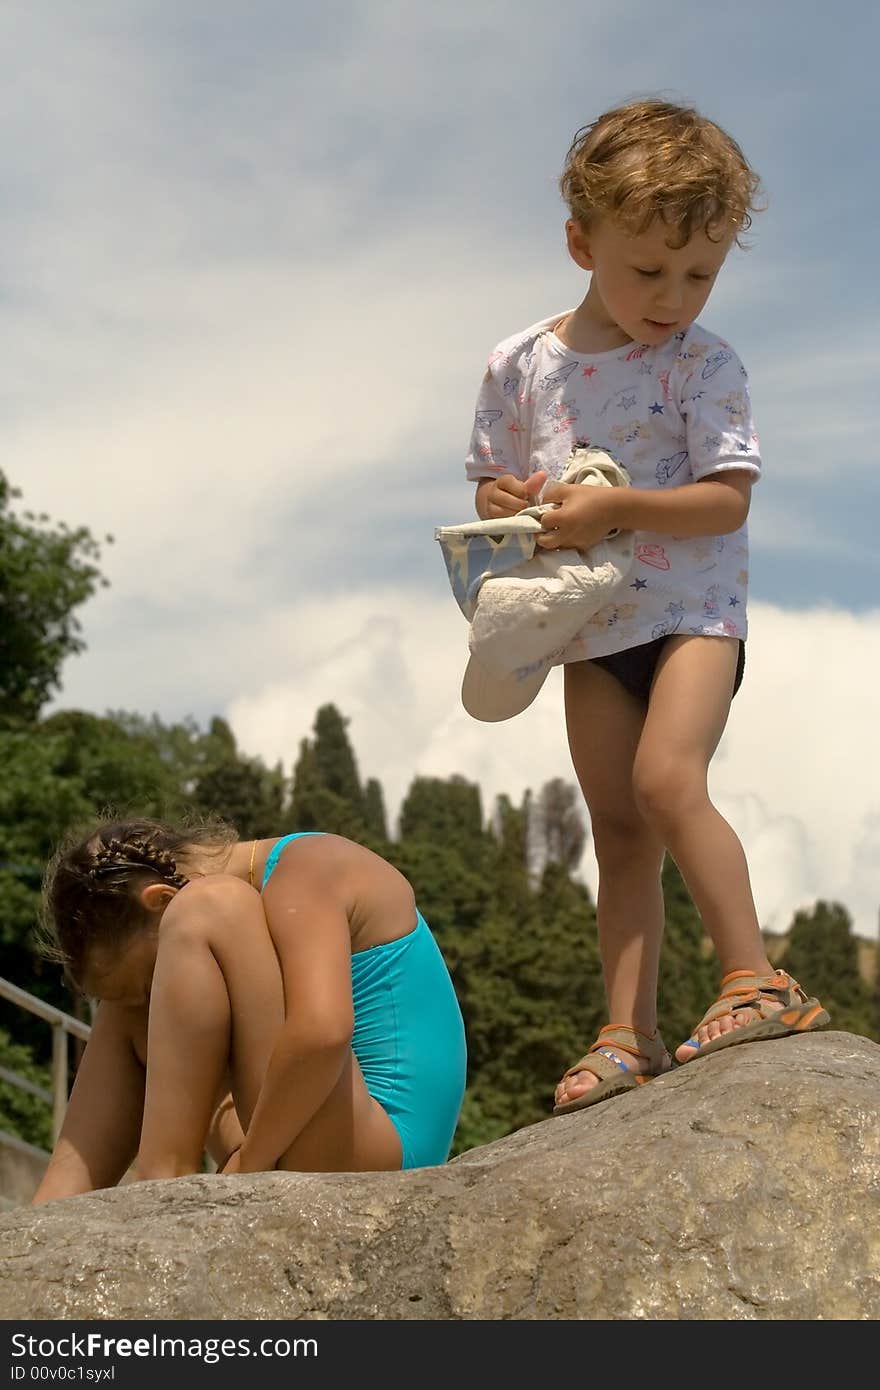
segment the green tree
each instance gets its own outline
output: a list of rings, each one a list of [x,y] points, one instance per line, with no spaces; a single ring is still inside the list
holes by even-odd
[[[383,791],[381,785],[377,779],[371,777],[365,784],[363,797],[364,819],[370,841],[383,843],[388,841],[388,830]]]
[[[0,1130],[14,1135],[44,1150],[51,1149],[51,1107],[45,1102],[0,1077]],[[0,1067],[51,1093],[51,1076],[49,1066],[36,1064],[30,1048],[18,1042],[13,1042],[6,1030],[0,1027]]]
[[[783,968],[796,978],[809,995],[818,997],[831,1015],[832,1026],[843,1031],[872,1035],[870,990],[860,971],[857,940],[852,932],[852,918],[840,903],[819,900],[810,911],[801,911],[796,914],[789,932],[783,960]]]
[[[363,816],[363,796],[354,753],[346,731],[348,723],[332,703],[321,707],[317,712],[314,724],[313,750],[317,775],[325,788],[348,803]]]
[[[244,757],[239,753],[233,733],[225,720],[214,718],[203,742],[202,758],[204,766],[193,787],[193,805],[198,811],[219,816],[228,821],[235,827],[240,837],[246,839],[267,837],[278,832],[282,820],[285,792],[285,781],[281,768],[267,769],[261,759]]]
[[[12,511],[12,503],[20,494],[0,470],[0,722],[22,724],[34,721],[53,691],[58,688],[64,658],[83,649],[80,627],[75,611],[103,581],[98,566],[100,548],[86,527],[72,529],[62,523],[52,528],[46,515],[25,511],[20,517]]]
[[[293,771],[291,800],[287,815],[287,825],[291,831],[320,831],[341,835],[359,842],[366,842],[367,834],[361,806],[353,804],[342,796],[328,788],[324,783],[313,743],[306,738],[300,742],[299,755]]]
[[[419,776],[413,780],[402,804],[399,820],[399,834],[401,842],[416,841],[444,846],[457,852],[463,864],[474,869],[482,864],[488,843],[484,830],[480,788],[457,774],[447,779]]]
[[[581,859],[587,838],[583,812],[583,801],[578,788],[561,778],[554,778],[543,785],[535,803],[529,828],[530,845],[534,859],[533,866],[539,875],[546,864],[556,864],[571,872],[575,870]]]

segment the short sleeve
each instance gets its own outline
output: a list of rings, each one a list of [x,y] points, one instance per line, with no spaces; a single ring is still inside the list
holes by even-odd
[[[524,480],[528,475],[528,460],[521,445],[522,429],[517,392],[520,378],[510,372],[507,355],[497,351],[491,357],[479,391],[469,449],[466,459],[466,473],[469,480],[478,481],[483,478],[512,474]]]
[[[749,471],[754,482],[760,477],[761,465],[759,442],[754,424],[746,371],[733,349],[718,339],[709,344],[693,344],[686,363],[682,389],[682,411],[686,420],[688,451],[693,479],[701,479],[714,472],[735,469]]]

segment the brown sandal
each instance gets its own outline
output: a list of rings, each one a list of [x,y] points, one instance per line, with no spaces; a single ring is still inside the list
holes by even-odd
[[[566,1071],[562,1079],[581,1071],[588,1071],[598,1079],[599,1083],[571,1101],[553,1107],[553,1115],[562,1115],[570,1113],[634,1088],[669,1070],[675,1064],[657,1032],[651,1037],[625,1025],[607,1025],[600,1029],[599,1036],[586,1055]],[[629,1070],[619,1052],[650,1062],[651,1069],[642,1074]]]
[[[739,1009],[748,1009],[760,1016],[754,1022],[732,1029],[702,1045],[697,1044],[695,1036],[682,1045],[694,1048],[694,1055],[688,1061],[726,1047],[750,1041],[775,1038],[816,1029],[830,1023],[830,1017],[817,998],[809,998],[794,979],[781,969],[768,976],[758,976],[748,971],[733,971],[723,978],[720,996],[707,1011],[694,1030],[695,1035],[704,1024],[736,1013]]]

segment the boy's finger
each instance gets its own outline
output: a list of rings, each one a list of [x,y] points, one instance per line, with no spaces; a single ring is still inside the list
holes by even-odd
[[[564,501],[575,485],[556,482],[552,482],[545,488],[543,496],[545,502],[552,502],[560,504]]]
[[[501,492],[520,498],[526,497],[526,485],[519,479],[512,475],[502,475],[497,481],[497,489]]]

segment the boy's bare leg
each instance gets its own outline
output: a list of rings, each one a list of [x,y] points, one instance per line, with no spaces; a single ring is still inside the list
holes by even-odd
[[[656,1029],[656,987],[664,918],[661,875],[665,846],[641,814],[632,791],[632,769],[645,718],[645,708],[609,672],[586,661],[565,666],[565,705],[569,745],[575,771],[588,806],[599,873],[597,908],[598,936],[610,1021],[652,1036]],[[599,1082],[589,1071],[578,1072],[560,1082],[556,1092],[557,1105],[573,1100]],[[631,1070],[644,1071],[648,1064],[622,1054]]]
[[[728,718],[739,645],[734,639],[695,637],[671,638],[662,651],[653,684],[648,712],[633,769],[634,794],[643,816],[674,857],[717,952],[722,976],[734,970],[749,970],[761,975],[774,973],[766,955],[752,895],[747,862],[738,836],[710,801],[706,773]],[[704,1042],[735,1026],[753,1022],[755,1014],[745,1009],[699,1030],[698,1041]],[[675,1055],[682,1061],[693,1055],[693,1049],[681,1046]]]

